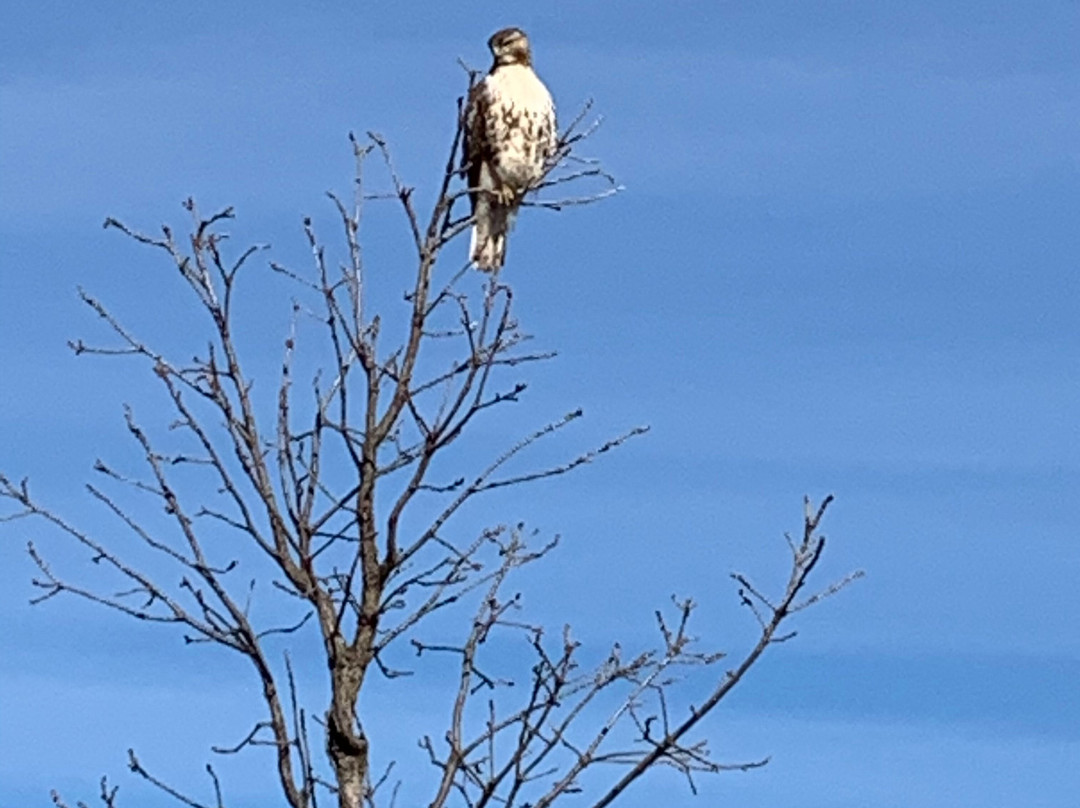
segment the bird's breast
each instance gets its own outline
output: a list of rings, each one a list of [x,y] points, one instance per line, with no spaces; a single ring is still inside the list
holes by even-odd
[[[547,158],[552,152],[556,135],[553,102],[547,89],[530,67],[514,65],[501,68],[487,78],[490,103],[488,115],[488,137],[492,147],[492,167],[504,183],[523,189],[541,176]]]

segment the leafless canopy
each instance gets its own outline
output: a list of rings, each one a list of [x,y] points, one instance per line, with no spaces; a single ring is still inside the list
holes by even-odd
[[[225,238],[232,209],[204,216],[189,199],[190,232],[147,235],[109,218],[109,227],[166,254],[204,313],[209,340],[200,356],[180,362],[157,351],[121,323],[104,303],[84,291],[81,298],[107,325],[114,340],[104,348],[73,341],[76,354],[119,355],[141,362],[156,377],[171,409],[171,450],[127,408],[123,417],[145,465],[134,475],[99,460],[89,492],[146,555],[165,560],[181,573],[174,586],[35,499],[26,483],[0,474],[0,494],[10,506],[4,520],[32,517],[49,523],[122,583],[116,588],[80,584],[56,571],[46,553],[30,542],[40,602],[68,593],[145,621],[180,625],[189,641],[230,648],[251,664],[266,706],[246,737],[213,751],[227,756],[257,745],[273,748],[282,794],[291,807],[393,805],[401,780],[393,767],[373,769],[372,733],[358,699],[372,671],[408,686],[390,649],[409,650],[413,665],[452,664],[456,682],[447,698],[447,726],[420,739],[422,754],[433,768],[429,806],[544,806],[584,789],[588,805],[606,806],[654,765],[674,767],[693,786],[697,774],[761,766],[765,760],[729,763],[715,760],[695,729],[769,647],[793,636],[784,627],[791,616],[847,582],[807,595],[803,590],[825,547],[817,528],[831,499],[806,507],[801,534],[790,542],[790,578],[771,596],[739,574],[735,577],[740,597],[761,628],[757,642],[736,657],[700,649],[690,631],[694,602],[684,599],[656,613],[657,645],[631,653],[615,645],[597,667],[584,666],[569,627],[550,633],[522,618],[519,595],[506,593],[511,573],[546,556],[556,545],[516,525],[495,525],[465,538],[453,520],[465,504],[488,492],[570,472],[647,430],[634,427],[555,466],[528,466],[529,450],[582,417],[578,409],[522,433],[522,438],[475,468],[450,448],[489,413],[517,401],[527,386],[509,377],[552,354],[532,349],[513,312],[513,291],[502,277],[449,268],[451,242],[471,225],[457,204],[466,193],[456,165],[460,125],[431,211],[422,217],[382,137],[352,138],[357,174],[352,199],[330,195],[344,234],[344,261],[331,261],[310,219],[303,224],[313,261],[308,270],[270,264],[298,285],[291,330],[280,344],[281,364],[273,406],[261,405],[236,338],[237,280],[253,270],[259,246],[231,252]],[[392,199],[406,220],[416,259],[400,341],[385,345],[381,315],[372,309],[360,235],[365,204]],[[618,190],[599,166],[576,156],[575,148],[589,132],[582,114],[562,136],[560,150],[530,204],[552,209],[594,201]],[[330,677],[330,702],[310,711],[304,685],[279,641],[317,633]],[[157,777],[132,751],[128,764],[133,773],[189,806],[226,806],[226,789],[208,764],[207,797],[185,795]],[[693,708],[675,710],[669,694],[689,666],[716,671]],[[297,352],[311,320],[323,334],[321,372],[296,379]],[[372,158],[384,168],[389,190],[371,192],[361,181]],[[491,655],[489,641],[497,634],[518,639],[521,652],[510,659]],[[146,497],[163,507],[169,524],[148,523],[132,503]],[[117,791],[102,780],[100,802],[117,808]],[[252,603],[282,598],[278,610],[252,609]],[[604,183],[602,190],[573,191],[589,181]],[[292,614],[284,623],[254,615]],[[459,613],[456,624],[428,618]],[[189,487],[192,472],[206,483]]]

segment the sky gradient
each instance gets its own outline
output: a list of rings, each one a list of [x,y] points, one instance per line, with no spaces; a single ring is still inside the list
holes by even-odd
[[[349,191],[349,131],[379,130],[391,143],[400,172],[428,203],[445,160],[464,77],[455,59],[486,67],[485,39],[505,24],[525,27],[564,121],[589,97],[605,121],[587,147],[627,188],[608,203],[561,213],[526,210],[511,240],[507,271],[521,321],[559,360],[528,372],[531,389],[520,410],[479,437],[501,446],[536,424],[581,405],[588,415],[563,454],[644,422],[652,432],[578,475],[484,503],[475,518],[525,522],[565,538],[556,556],[523,583],[532,612],[554,626],[569,620],[587,644],[644,642],[654,609],[676,592],[701,602],[699,634],[721,648],[747,629],[726,575],[734,568],[771,582],[784,571],[783,531],[799,529],[802,495],[838,497],[826,523],[825,579],[862,567],[868,578],[803,618],[798,641],[776,649],[711,723],[716,748],[734,761],[772,755],[765,770],[704,780],[696,801],[674,776],[647,777],[623,805],[1070,807],[1080,791],[1080,541],[1080,272],[1080,7],[1075,3],[572,3],[471,2],[389,7],[339,3],[39,3],[4,9],[0,51],[0,466],[81,525],[109,529],[81,491],[96,457],[133,461],[120,409],[128,401],[150,422],[162,404],[152,379],[131,364],[73,358],[65,340],[105,334],[74,291],[81,285],[102,298],[137,332],[175,351],[199,345],[190,306],[162,258],[100,228],[107,215],[145,230],[185,220],[178,203],[191,194],[205,210],[235,205],[234,243],[271,242],[275,260],[304,262],[301,217],[312,214],[328,235],[335,223],[325,190]],[[178,783],[202,783],[209,745],[238,741],[253,715],[252,681],[237,662],[73,601],[27,606],[33,569],[24,548],[34,526],[0,525],[0,808],[49,806],[49,788],[88,801],[105,772],[127,790],[127,807],[167,805],[124,776],[128,746]],[[254,367],[274,378],[289,298],[270,274],[250,291]],[[405,230],[397,213],[372,208],[368,264],[405,283]],[[257,755],[222,762],[232,806],[267,805],[266,761]],[[418,683],[415,705],[402,711],[401,755],[412,755],[427,711],[442,703]],[[86,561],[55,538],[48,550],[77,573]]]

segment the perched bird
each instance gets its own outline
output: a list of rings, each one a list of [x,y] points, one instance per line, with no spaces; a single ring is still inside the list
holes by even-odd
[[[549,91],[533,70],[530,46],[526,33],[516,28],[506,28],[495,33],[487,42],[495,60],[489,73],[471,89],[467,102],[464,125],[463,165],[467,172],[474,223],[471,236],[470,259],[480,270],[495,271],[504,265],[508,230],[525,193],[542,178],[547,162],[556,153],[557,131],[554,105]]]

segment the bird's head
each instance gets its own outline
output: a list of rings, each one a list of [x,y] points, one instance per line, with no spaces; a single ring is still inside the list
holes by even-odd
[[[494,57],[496,66],[516,64],[531,65],[531,54],[529,41],[525,33],[517,28],[511,27],[499,31],[492,35],[487,43]]]

